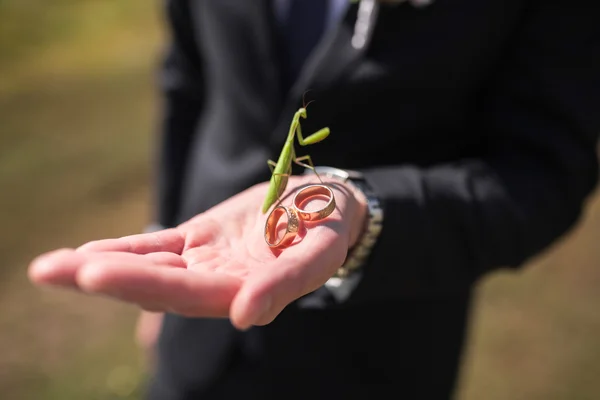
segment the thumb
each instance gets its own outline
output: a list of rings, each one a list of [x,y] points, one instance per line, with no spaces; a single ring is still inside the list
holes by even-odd
[[[317,289],[325,283],[342,264],[346,256],[348,247],[347,235],[341,235],[329,227],[325,226],[317,226],[300,243],[284,250],[278,258],[264,268],[248,277],[232,301],[230,311],[230,318],[233,325],[237,328],[243,330],[247,329],[254,325],[265,325],[273,321],[280,312],[293,301]]]

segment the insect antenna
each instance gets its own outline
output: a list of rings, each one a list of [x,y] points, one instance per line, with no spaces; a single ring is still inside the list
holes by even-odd
[[[310,100],[307,104],[305,101],[305,97],[308,92],[312,90],[310,89],[308,89],[308,90],[304,92],[302,99],[303,107],[301,108],[307,109],[308,105],[313,102],[316,100]]]

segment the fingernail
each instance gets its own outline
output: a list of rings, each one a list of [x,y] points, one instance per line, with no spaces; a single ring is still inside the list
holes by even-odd
[[[272,302],[271,296],[266,295],[256,305],[250,313],[248,319],[247,318],[248,324],[240,328],[243,330],[247,330],[261,320],[270,310]]]
[[[47,259],[41,256],[33,260],[28,270],[28,274],[30,279],[36,281],[42,281],[54,271],[53,266],[47,262]]]

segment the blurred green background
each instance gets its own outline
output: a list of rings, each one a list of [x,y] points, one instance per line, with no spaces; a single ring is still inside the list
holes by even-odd
[[[37,254],[57,247],[74,246],[92,239],[140,232],[149,219],[152,145],[159,111],[154,77],[163,38],[161,3],[141,0],[0,0],[0,262],[0,398],[12,400],[88,400],[139,399],[145,376],[145,362],[133,339],[136,309],[105,299],[83,297],[69,292],[33,288],[26,280],[27,263]],[[481,283],[456,398],[462,400],[600,399],[600,247],[597,243],[600,231],[600,203],[593,198],[579,227],[519,273],[497,272]]]

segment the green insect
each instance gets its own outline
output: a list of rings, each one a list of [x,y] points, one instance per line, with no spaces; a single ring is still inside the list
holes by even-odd
[[[272,174],[266,197],[263,204],[262,209],[263,215],[280,198],[281,194],[285,191],[292,168],[292,162],[314,171],[314,166],[309,155],[296,157],[294,146],[294,136],[296,135],[301,146],[317,143],[325,139],[330,133],[329,127],[323,128],[305,138],[303,137],[300,124],[300,118],[307,119],[307,103],[297,111],[293,117],[289,132],[281,153],[277,162],[270,160],[267,162],[271,170]],[[317,173],[317,177],[320,179]]]

